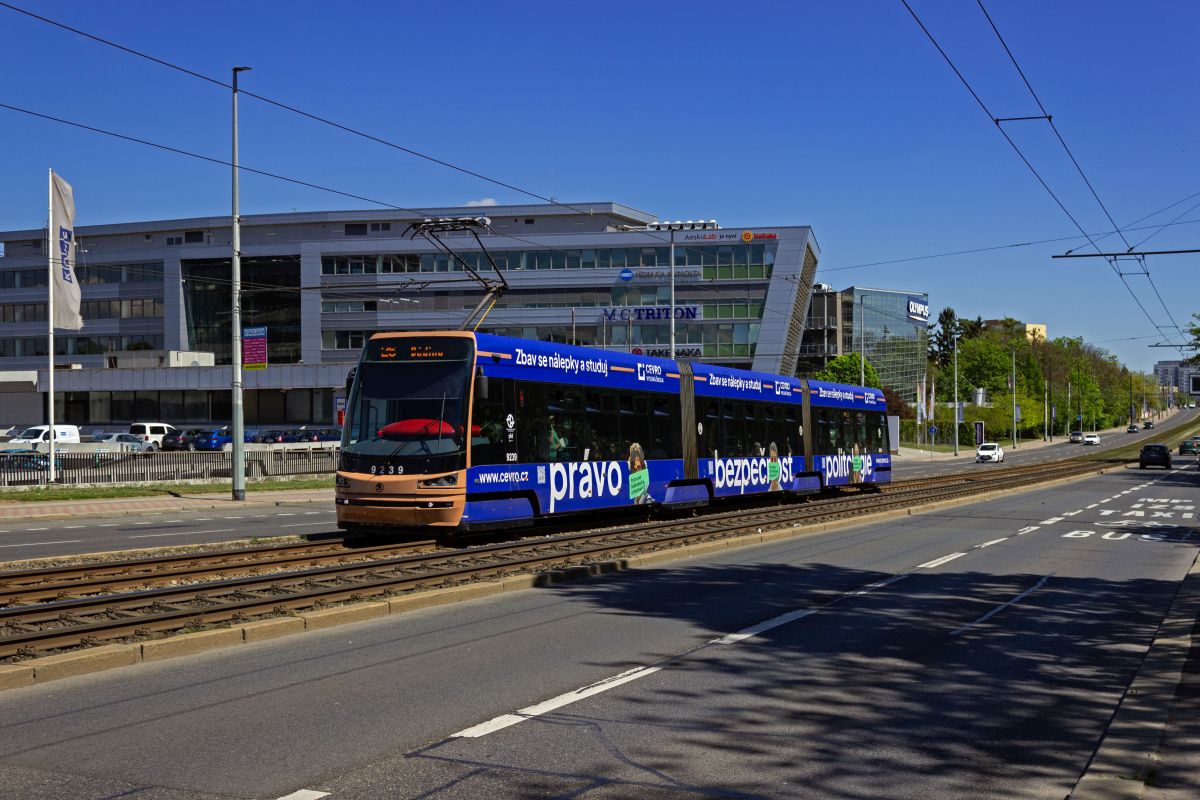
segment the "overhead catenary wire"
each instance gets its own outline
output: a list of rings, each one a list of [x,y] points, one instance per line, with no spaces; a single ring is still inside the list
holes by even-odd
[[[1074,166],[1079,175],[1104,213],[1109,222],[1116,230],[1129,252],[1135,250],[1119,227],[1070,148],[1025,74],[998,28],[981,0],[976,0],[977,4],[1023,82],[1044,116],[1045,120]],[[1183,332],[1164,300],[1146,265],[1144,258],[1138,258],[1137,262],[1176,331],[1182,335]]]
[[[1102,252],[1093,238],[1087,233],[1079,222],[1049,185],[1000,123],[1000,119],[990,110],[948,54],[914,10],[907,0],[900,0],[925,35],[989,119],[995,124],[996,128],[1031,173],[1056,204],[1094,249],[1098,252]],[[1123,276],[1113,260],[1110,265],[1126,290],[1155,330],[1161,330],[1159,326]]]

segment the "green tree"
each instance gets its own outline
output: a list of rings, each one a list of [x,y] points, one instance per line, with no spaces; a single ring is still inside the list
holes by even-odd
[[[823,369],[814,374],[814,378],[818,380],[853,385],[860,385],[860,376],[863,371],[861,357],[859,353],[849,353],[830,360]],[[866,387],[881,388],[881,382],[875,369],[868,360],[865,364],[865,375]]]
[[[961,336],[961,326],[958,316],[952,308],[946,307],[940,312],[936,323],[929,326],[928,347],[929,351],[928,360],[943,369],[950,364],[953,358],[954,340],[956,336]]]

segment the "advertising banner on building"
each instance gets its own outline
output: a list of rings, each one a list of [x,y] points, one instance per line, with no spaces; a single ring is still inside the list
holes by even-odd
[[[242,345],[243,370],[263,370],[267,368],[268,359],[267,348],[267,334],[268,330],[266,326],[243,328]]]

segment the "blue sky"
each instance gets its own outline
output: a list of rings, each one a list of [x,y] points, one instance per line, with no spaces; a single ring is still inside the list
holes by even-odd
[[[811,224],[823,253],[818,279],[840,288],[853,284],[928,291],[934,311],[950,305],[963,316],[1010,317],[1049,324],[1051,336],[1078,335],[1103,345],[1138,370],[1176,351],[1146,347],[1168,316],[1143,276],[1126,278],[1155,321],[1144,316],[1104,260],[1050,260],[1084,239],[854,269],[861,264],[1077,235],[1077,231],[984,115],[900,2],[666,3],[458,2],[454,4],[279,2],[18,2],[14,4],[223,80],[235,64],[253,65],[243,87],[562,201],[613,200],[668,218],[715,218],[723,225]],[[1121,226],[1200,191],[1200,115],[1193,39],[1200,26],[1200,3],[990,0],[988,10],[1098,193]],[[0,8],[0,101],[227,159],[229,92]],[[75,186],[80,224],[221,214],[229,209],[229,170],[0,110],[0,230],[43,226],[47,167],[53,167]],[[484,198],[521,203],[520,194],[418,160],[245,98],[241,108],[242,163],[405,207],[459,204]],[[975,2],[909,1],[993,113],[1007,117],[1039,112]],[[1091,233],[1112,229],[1047,125],[1030,120],[1006,128],[1081,225]],[[242,180],[242,213],[373,207],[361,202],[252,176]],[[1174,320],[1186,325],[1200,296],[1196,255],[1152,257],[1148,265]],[[1197,247],[1200,223],[1161,230],[1144,245],[1155,250]],[[1141,224],[1166,223],[1199,201],[1200,195]],[[1126,233],[1132,245],[1154,231]],[[1105,249],[1125,248],[1111,235]],[[1182,219],[1200,220],[1200,207]]]

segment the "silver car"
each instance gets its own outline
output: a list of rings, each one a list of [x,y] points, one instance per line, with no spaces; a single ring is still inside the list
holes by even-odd
[[[108,433],[91,437],[94,443],[103,444],[115,451],[142,453],[154,453],[158,447],[151,441],[144,441],[139,436],[128,433]]]

